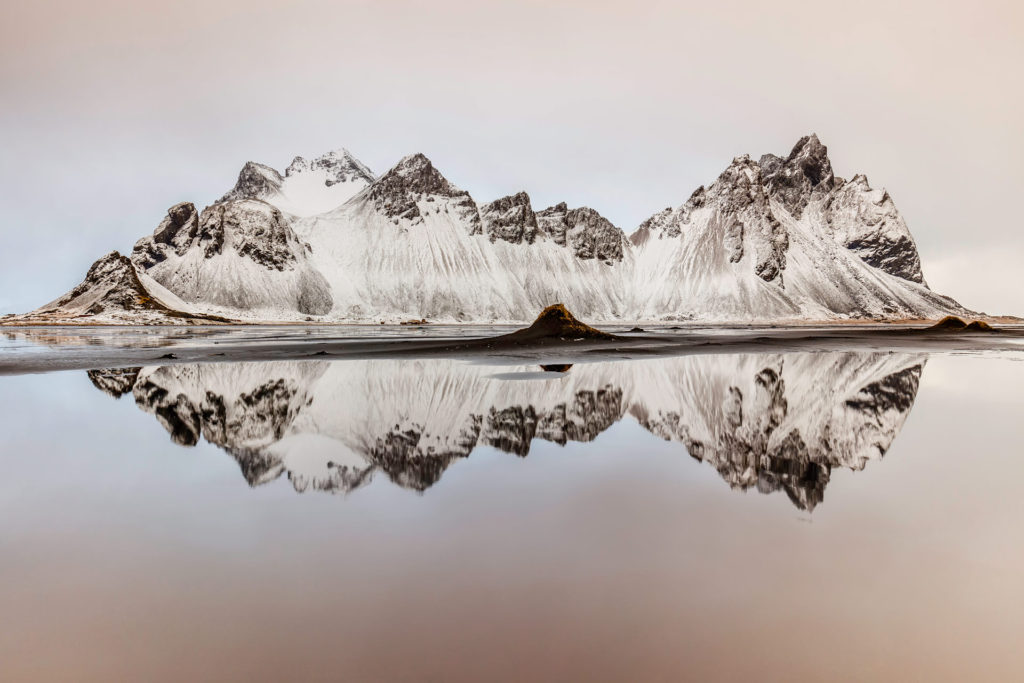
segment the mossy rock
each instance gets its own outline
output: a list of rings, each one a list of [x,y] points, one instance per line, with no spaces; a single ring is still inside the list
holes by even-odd
[[[555,304],[545,308],[531,326],[505,336],[507,340],[520,342],[527,341],[558,340],[566,341],[587,340],[609,340],[618,339],[614,335],[598,330],[579,321],[561,304]]]

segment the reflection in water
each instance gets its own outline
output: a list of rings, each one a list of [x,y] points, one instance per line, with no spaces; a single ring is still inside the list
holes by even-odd
[[[692,457],[711,465],[732,488],[770,493],[782,489],[798,508],[811,510],[822,501],[832,467],[858,470],[886,453],[914,402],[924,361],[923,356],[886,353],[816,353],[701,356],[543,367],[552,371],[528,382],[496,378],[494,368],[448,360],[306,361],[189,365],[89,371],[94,386],[115,397],[131,393],[139,407],[155,416],[179,445],[196,445],[202,437],[233,455],[250,485],[266,483],[286,473],[296,490],[350,491],[367,483],[380,471],[398,485],[421,492],[436,483],[449,465],[483,445],[526,457],[535,438],[557,443],[590,442],[619,420],[632,419],[656,436],[682,444]],[[522,370],[536,375],[536,365]]]

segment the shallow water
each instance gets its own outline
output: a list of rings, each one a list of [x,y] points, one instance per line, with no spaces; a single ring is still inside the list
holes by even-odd
[[[3,478],[0,482],[0,680],[380,680],[384,681],[655,680],[1012,680],[1024,674],[1019,634],[1024,633],[1024,421],[1024,364],[1019,353],[935,354],[865,350],[684,356],[542,367],[444,359],[319,360],[169,365],[0,377]]]

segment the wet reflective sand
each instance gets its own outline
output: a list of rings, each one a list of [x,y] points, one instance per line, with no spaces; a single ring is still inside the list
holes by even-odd
[[[1,451],[0,678],[7,680],[730,680],[1013,680],[1024,672],[1018,637],[1024,632],[1024,495],[1023,364],[1015,353],[961,355],[865,350],[684,356],[594,363],[467,362],[452,359],[328,360],[152,365],[0,378]]]

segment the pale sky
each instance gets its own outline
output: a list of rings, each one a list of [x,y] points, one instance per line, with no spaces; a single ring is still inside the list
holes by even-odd
[[[115,248],[125,253],[179,200],[205,206],[231,187],[245,160],[259,161],[283,169],[296,154],[309,157],[345,146],[379,174],[407,153],[424,152],[447,177],[481,201],[526,189],[538,209],[558,201],[592,206],[628,232],[657,210],[682,203],[698,185],[710,183],[738,154],[786,153],[800,136],[815,131],[827,146],[837,175],[866,174],[874,187],[887,187],[918,241],[926,277],[933,288],[987,313],[1024,313],[1024,238],[1015,205],[1024,186],[1024,6],[1013,2],[754,2],[548,2],[183,0],[173,3],[132,0],[42,0],[34,3],[0,0],[0,313],[29,311],[77,285],[94,259]]]

